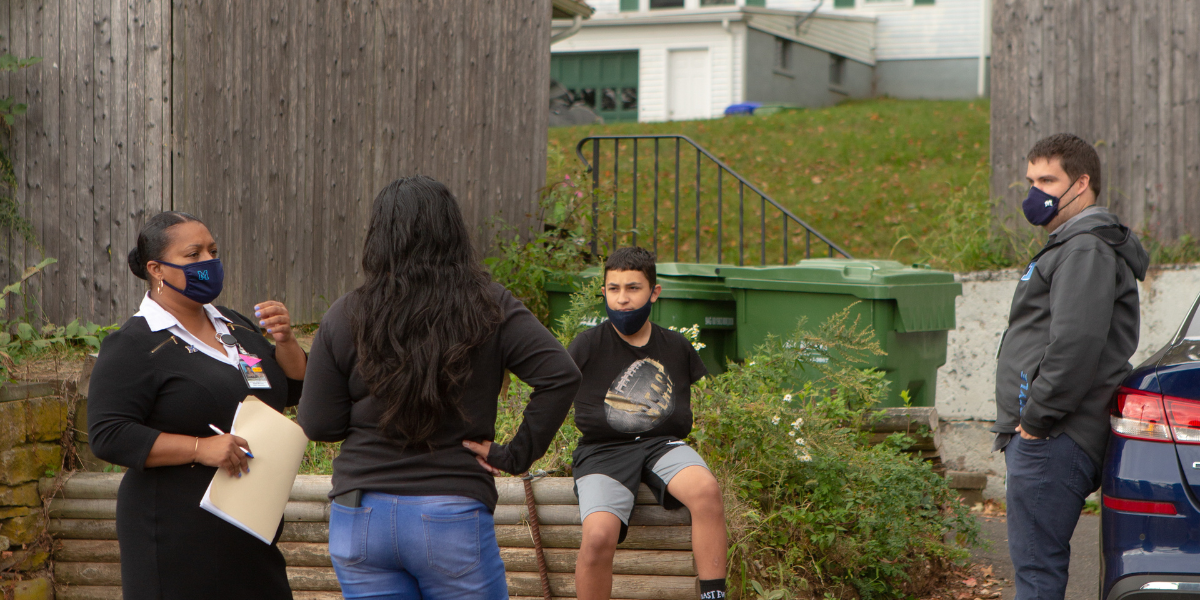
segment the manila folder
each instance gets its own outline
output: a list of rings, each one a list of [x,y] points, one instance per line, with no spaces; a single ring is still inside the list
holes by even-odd
[[[231,433],[246,440],[254,457],[249,461],[250,473],[243,473],[241,478],[231,477],[225,469],[218,469],[201,502],[201,507],[268,544],[272,542],[281,520],[305,452],[308,440],[300,426],[253,396],[248,396],[237,409]]]

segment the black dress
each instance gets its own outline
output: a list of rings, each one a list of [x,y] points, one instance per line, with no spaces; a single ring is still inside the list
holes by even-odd
[[[248,395],[254,395],[278,411],[299,401],[302,382],[288,379],[276,361],[274,346],[261,335],[255,323],[234,311],[219,307],[220,312],[233,323],[227,325],[246,351],[263,359],[261,364],[271,383],[270,390],[250,390],[238,369],[195,350],[169,330],[153,332],[142,317],[134,317],[104,340],[90,380],[88,407],[89,441],[98,458],[129,468],[120,485],[117,507],[117,525],[124,600],[218,599],[291,599],[284,560],[276,544],[268,545],[200,508],[201,499],[217,468],[197,464],[146,468],[144,463],[159,433],[164,432],[204,438],[213,435],[209,423],[229,432],[238,404]]]

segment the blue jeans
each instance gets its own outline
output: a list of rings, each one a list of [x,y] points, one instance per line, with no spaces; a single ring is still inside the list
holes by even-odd
[[[476,500],[457,496],[398,496],[369,492],[364,494],[361,508],[348,508],[335,503],[330,506],[329,548],[336,574],[344,597],[404,600],[480,599],[485,600],[507,600],[508,596],[504,567],[495,536],[493,516],[484,504]]]
[[[1014,436],[1005,449],[1006,473],[1007,524],[1010,554],[1016,573],[1015,600],[1062,600],[1065,594],[1070,556],[1070,542],[1086,498],[1099,487],[1101,474],[1099,468],[1067,434],[1052,438],[1029,440]]]

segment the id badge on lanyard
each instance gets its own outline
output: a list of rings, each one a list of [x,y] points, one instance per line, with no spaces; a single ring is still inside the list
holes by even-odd
[[[261,365],[262,360],[255,355],[248,353],[241,344],[238,344],[238,356],[239,360],[238,367],[249,389],[271,389],[271,385]]]

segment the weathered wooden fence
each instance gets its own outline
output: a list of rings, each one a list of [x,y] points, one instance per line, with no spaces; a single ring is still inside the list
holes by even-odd
[[[991,129],[992,195],[1003,199],[997,210],[1004,219],[1020,219],[1019,202],[1025,197],[1025,154],[1037,139],[1057,132],[1070,131],[1095,144],[1102,160],[1102,204],[1108,204],[1126,223],[1167,240],[1186,234],[1200,238],[1200,1],[1188,0],[993,0],[993,31]]]
[[[207,222],[223,249],[227,278],[221,302],[241,311],[268,297],[285,301],[298,321],[314,321],[334,298],[354,287],[370,204],[378,190],[398,176],[421,173],[442,180],[458,196],[482,250],[490,239],[489,219],[495,215],[516,226],[528,225],[544,178],[550,1],[465,0],[204,2],[200,0],[7,0],[0,4],[0,51],[45,58],[39,66],[0,76],[0,97],[11,95],[30,106],[6,142],[17,168],[21,209],[35,228],[41,249],[10,239],[0,247],[0,281],[6,282],[43,255],[59,258],[34,289],[47,318],[60,323],[75,317],[106,323],[123,320],[134,312],[145,287],[127,271],[125,258],[146,218],[163,209],[188,210]]]

